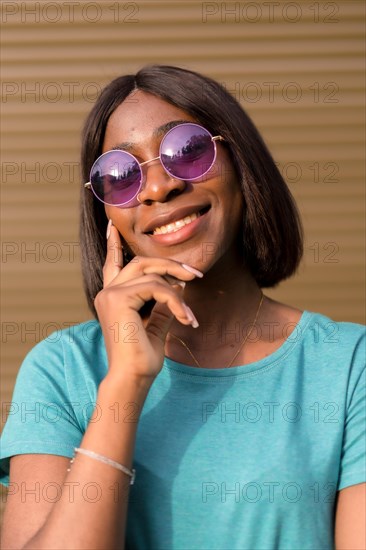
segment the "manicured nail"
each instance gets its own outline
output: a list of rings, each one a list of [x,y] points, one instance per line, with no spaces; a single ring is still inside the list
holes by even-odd
[[[180,286],[180,287],[184,289],[186,285],[186,282],[184,281],[177,281],[177,283],[176,284]]]
[[[191,324],[193,328],[197,328],[199,325],[199,324],[191,309],[185,304],[183,304],[185,310],[187,315],[187,317],[191,323]]]
[[[182,263],[182,267],[191,273],[192,273],[201,278],[205,275],[200,271],[186,264]]]
[[[106,238],[108,241],[108,237],[109,239],[112,223],[112,219],[109,219],[106,231]]]

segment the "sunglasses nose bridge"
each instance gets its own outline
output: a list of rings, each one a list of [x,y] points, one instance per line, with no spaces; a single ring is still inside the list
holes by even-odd
[[[164,202],[169,194],[174,190],[179,191],[183,191],[186,185],[184,181],[175,178],[167,172],[163,165],[159,156],[139,164],[143,173],[143,177],[141,189],[139,193],[139,203],[148,202]],[[146,170],[146,165],[157,160],[161,161],[155,165],[150,167],[150,170]]]
[[[159,155],[159,156],[153,158],[143,162],[139,163],[140,168],[141,172],[142,182],[142,190],[147,186],[148,180],[152,179],[154,182],[157,178],[161,179],[162,175],[164,175],[166,179],[168,175],[169,179],[171,177],[166,171]],[[151,165],[151,163],[155,163],[155,165]],[[156,174],[154,173],[156,169]]]
[[[144,189],[148,183],[148,179],[152,179],[153,183],[157,178],[161,179],[164,175],[165,181],[172,178],[171,174],[167,171],[161,159],[161,155],[158,156],[143,162],[139,163],[140,168],[142,177],[142,189]],[[151,163],[156,163],[151,166],[150,167]]]
[[[154,161],[159,160],[160,160],[160,156],[157,156],[157,157],[150,159],[141,163],[140,162],[140,167],[142,167]]]

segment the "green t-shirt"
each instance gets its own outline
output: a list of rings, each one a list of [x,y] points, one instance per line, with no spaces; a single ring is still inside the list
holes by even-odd
[[[205,549],[296,550],[333,548],[335,496],[338,490],[365,481],[365,327],[349,323],[337,323],[321,315],[305,311],[295,329],[280,348],[262,360],[243,366],[218,369],[206,369],[187,366],[168,359],[153,384],[146,400],[139,423],[134,460],[136,480],[130,491],[127,531],[127,547],[134,549]],[[99,322],[90,321],[53,334],[35,346],[26,357],[18,375],[10,413],[3,432],[1,452],[2,482],[8,483],[9,457],[16,454],[43,453],[70,457],[80,442],[94,407],[98,386],[107,371],[106,353]],[[115,412],[133,420],[134,410],[132,405],[125,410]]]

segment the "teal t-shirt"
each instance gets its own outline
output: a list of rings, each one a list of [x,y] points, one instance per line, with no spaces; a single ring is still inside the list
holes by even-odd
[[[280,348],[260,361],[239,367],[216,369],[191,367],[166,359],[147,397],[139,423],[134,460],[136,480],[130,491],[127,531],[127,547],[135,549],[205,549],[296,550],[333,548],[334,515],[336,491],[365,481],[365,327],[350,323],[337,323],[321,315],[305,311],[296,328]],[[19,373],[7,422],[2,435],[2,483],[8,482],[9,456],[27,453],[45,453],[70,457],[80,442],[94,407],[98,386],[107,371],[106,353],[99,322],[90,321],[53,334],[35,346],[26,357]],[[126,422],[134,414],[133,406],[115,414],[126,414]]]

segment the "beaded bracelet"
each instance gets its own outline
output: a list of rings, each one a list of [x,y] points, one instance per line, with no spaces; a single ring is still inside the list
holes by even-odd
[[[134,485],[135,477],[136,472],[135,469],[130,470],[126,467],[102,455],[100,455],[92,451],[81,448],[74,448],[74,452],[77,453],[82,454],[91,458],[97,460],[113,467],[123,472],[131,477],[130,485]],[[74,457],[70,461],[70,466],[74,461]],[[70,471],[70,467],[69,469],[66,471]]]

